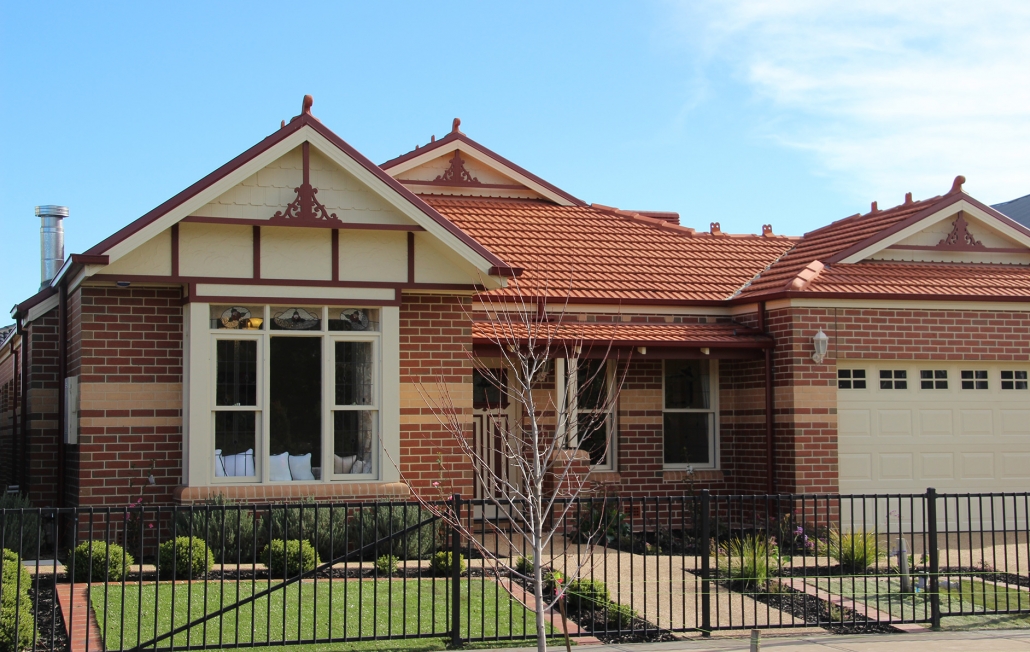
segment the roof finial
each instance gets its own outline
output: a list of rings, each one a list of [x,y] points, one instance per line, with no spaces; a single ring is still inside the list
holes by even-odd
[[[912,192],[907,192],[905,195],[905,204],[909,204],[913,203],[913,197]]]
[[[954,193],[963,192],[962,186],[966,181],[966,177],[959,175],[955,177],[951,190],[949,194]]]
[[[878,202],[874,200],[871,204],[871,208],[870,213],[874,213],[878,212]]]
[[[773,229],[771,224],[763,224],[762,227],[762,233],[763,237],[769,237],[773,236]]]
[[[432,135],[431,137],[431,141],[429,142],[434,143],[435,141],[435,135]]]
[[[710,222],[710,233],[713,235],[722,235],[721,228],[721,224],[718,222]]]
[[[283,119],[281,122],[280,128],[284,128],[286,123],[287,122]]]
[[[451,133],[461,133],[459,129],[461,122],[460,118],[455,117],[452,122],[452,128]]]
[[[307,94],[303,96],[302,107],[302,114],[311,115],[311,108],[313,104],[313,98],[311,94]]]

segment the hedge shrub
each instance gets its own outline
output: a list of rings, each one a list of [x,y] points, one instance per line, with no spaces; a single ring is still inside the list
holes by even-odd
[[[433,574],[439,576],[449,576],[453,573],[452,558],[452,553],[440,551],[431,557],[430,562],[430,569]],[[459,574],[465,571],[466,567],[464,556],[460,554],[458,556],[458,570]]]
[[[270,574],[274,577],[291,577],[313,569],[322,562],[313,546],[306,540],[290,540],[285,542],[280,539],[276,539],[266,546],[261,555],[263,563],[267,566]]]
[[[255,518],[251,510],[219,494],[211,504],[193,510],[185,509],[177,513],[175,527],[177,536],[194,536],[204,539],[217,563],[237,563],[252,562],[259,549],[256,540]]]
[[[91,542],[87,541],[81,543],[73,550],[74,562],[74,582],[116,582],[122,580],[135,560],[118,544],[96,540]]]
[[[14,552],[5,548],[0,556],[0,652],[14,652],[27,649],[32,645],[35,631],[35,625],[29,590],[32,580],[30,575],[21,563],[19,556]]]
[[[383,543],[371,547],[364,555],[364,559],[375,559],[383,555],[393,555],[403,560],[428,558],[436,550],[436,532],[433,524],[426,524],[402,535],[395,534],[431,518],[432,514],[417,505],[384,505],[363,508],[351,519],[348,529],[348,536],[352,549],[368,545],[383,539]]]
[[[16,552],[23,559],[34,559],[40,543],[39,520],[39,513],[35,510],[35,506],[25,497],[19,494],[0,494],[0,529],[3,533],[0,547]],[[26,510],[13,512],[3,510]]]
[[[269,524],[261,530],[260,535],[268,536],[266,540],[306,540],[313,546],[322,558],[331,559],[341,556],[348,550],[347,530],[348,526],[347,508],[321,506],[312,501],[298,505],[272,507],[269,512]]]
[[[200,537],[179,536],[164,542],[159,546],[158,555],[158,567],[159,575],[165,579],[198,579],[202,577],[210,570],[214,563],[214,558],[206,542]]]
[[[595,609],[599,611],[611,602],[609,589],[602,580],[578,579],[569,583],[565,592],[567,606],[575,611]]]

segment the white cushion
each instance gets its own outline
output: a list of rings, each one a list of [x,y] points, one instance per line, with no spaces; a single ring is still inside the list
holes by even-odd
[[[356,459],[357,459],[356,455],[344,456],[334,455],[334,473],[339,474],[346,474],[350,473]]]
[[[371,459],[369,459],[364,461],[362,468],[361,473],[366,474],[370,474],[372,471],[372,463]]]
[[[224,467],[224,476],[250,477],[255,475],[253,448],[239,454],[221,456],[222,463]],[[218,475],[216,467],[216,476]]]
[[[215,449],[215,477],[225,477],[226,475],[225,471],[224,460],[222,456],[222,451],[219,449]]]
[[[275,482],[291,481],[293,479],[290,470],[288,451],[281,454],[269,456],[269,480]]]
[[[311,463],[311,453],[301,455],[290,455],[288,459],[289,469],[293,480],[297,481],[302,480],[315,480],[314,476],[312,472]]]

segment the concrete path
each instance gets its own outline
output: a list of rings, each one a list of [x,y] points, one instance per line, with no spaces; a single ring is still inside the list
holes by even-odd
[[[766,652],[896,652],[960,652],[973,651],[996,652],[1030,652],[1030,630],[986,630],[965,632],[928,632],[905,634],[834,635],[829,634],[773,636],[763,632],[760,649]],[[729,637],[721,636],[708,639],[699,638],[662,643],[610,645],[593,645],[583,648],[591,652],[731,652],[751,650],[749,637]],[[501,652],[534,652],[535,648],[510,648]],[[560,652],[564,648],[552,647],[549,652]]]

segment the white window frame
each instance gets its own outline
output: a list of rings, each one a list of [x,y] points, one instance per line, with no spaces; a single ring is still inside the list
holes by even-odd
[[[590,466],[591,471],[613,471],[618,469],[618,437],[617,400],[614,401],[616,364],[614,360],[605,360],[605,381],[607,393],[606,401],[609,405],[609,410],[581,409],[575,402],[578,395],[578,365],[581,358],[572,358],[560,361],[566,363],[557,369],[562,373],[555,375],[559,383],[567,382],[567,386],[561,388],[560,392],[568,398],[562,401],[562,405],[568,405],[568,416],[565,435],[569,448],[579,448],[578,433],[579,416],[581,412],[598,413],[606,412],[608,435],[608,450],[605,463]]]
[[[331,482],[386,482],[399,480],[399,471],[385,464],[381,449],[385,448],[387,456],[396,459],[399,452],[399,310],[396,306],[354,305],[316,307],[313,301],[298,300],[287,307],[305,308],[316,314],[321,311],[321,329],[308,331],[270,330],[272,306],[257,299],[242,304],[263,307],[263,329],[219,329],[211,327],[210,305],[242,305],[238,300],[187,304],[185,315],[188,328],[186,335],[187,358],[185,367],[184,402],[185,439],[184,480],[189,485],[269,484],[273,485],[320,484]],[[316,337],[322,340],[322,460],[312,460],[312,466],[320,463],[323,470],[319,480],[270,482],[267,462],[269,454],[270,398],[268,388],[271,337]],[[257,411],[255,434],[255,476],[216,477],[214,462],[214,420],[216,411]],[[216,406],[217,340],[258,340],[256,406]],[[362,409],[376,412],[371,450],[372,474],[334,474],[332,412],[339,409]],[[373,403],[368,406],[335,406],[335,345],[336,341],[368,341],[373,345]],[[346,307],[362,307],[379,311],[379,331],[329,331],[329,313]],[[392,370],[388,376],[383,370],[388,365]],[[285,302],[275,302],[275,306],[285,306]]]
[[[666,360],[662,361],[661,373],[662,385],[661,393],[662,409],[662,458],[663,468],[671,470],[696,469],[718,469],[720,461],[720,447],[719,382],[719,367],[718,360],[709,359],[709,381],[710,405],[709,409],[689,408],[666,408]],[[665,439],[664,424],[664,417],[665,413],[710,413],[709,424],[709,442],[710,460],[708,464],[694,463],[666,463],[664,455],[664,443]]]

